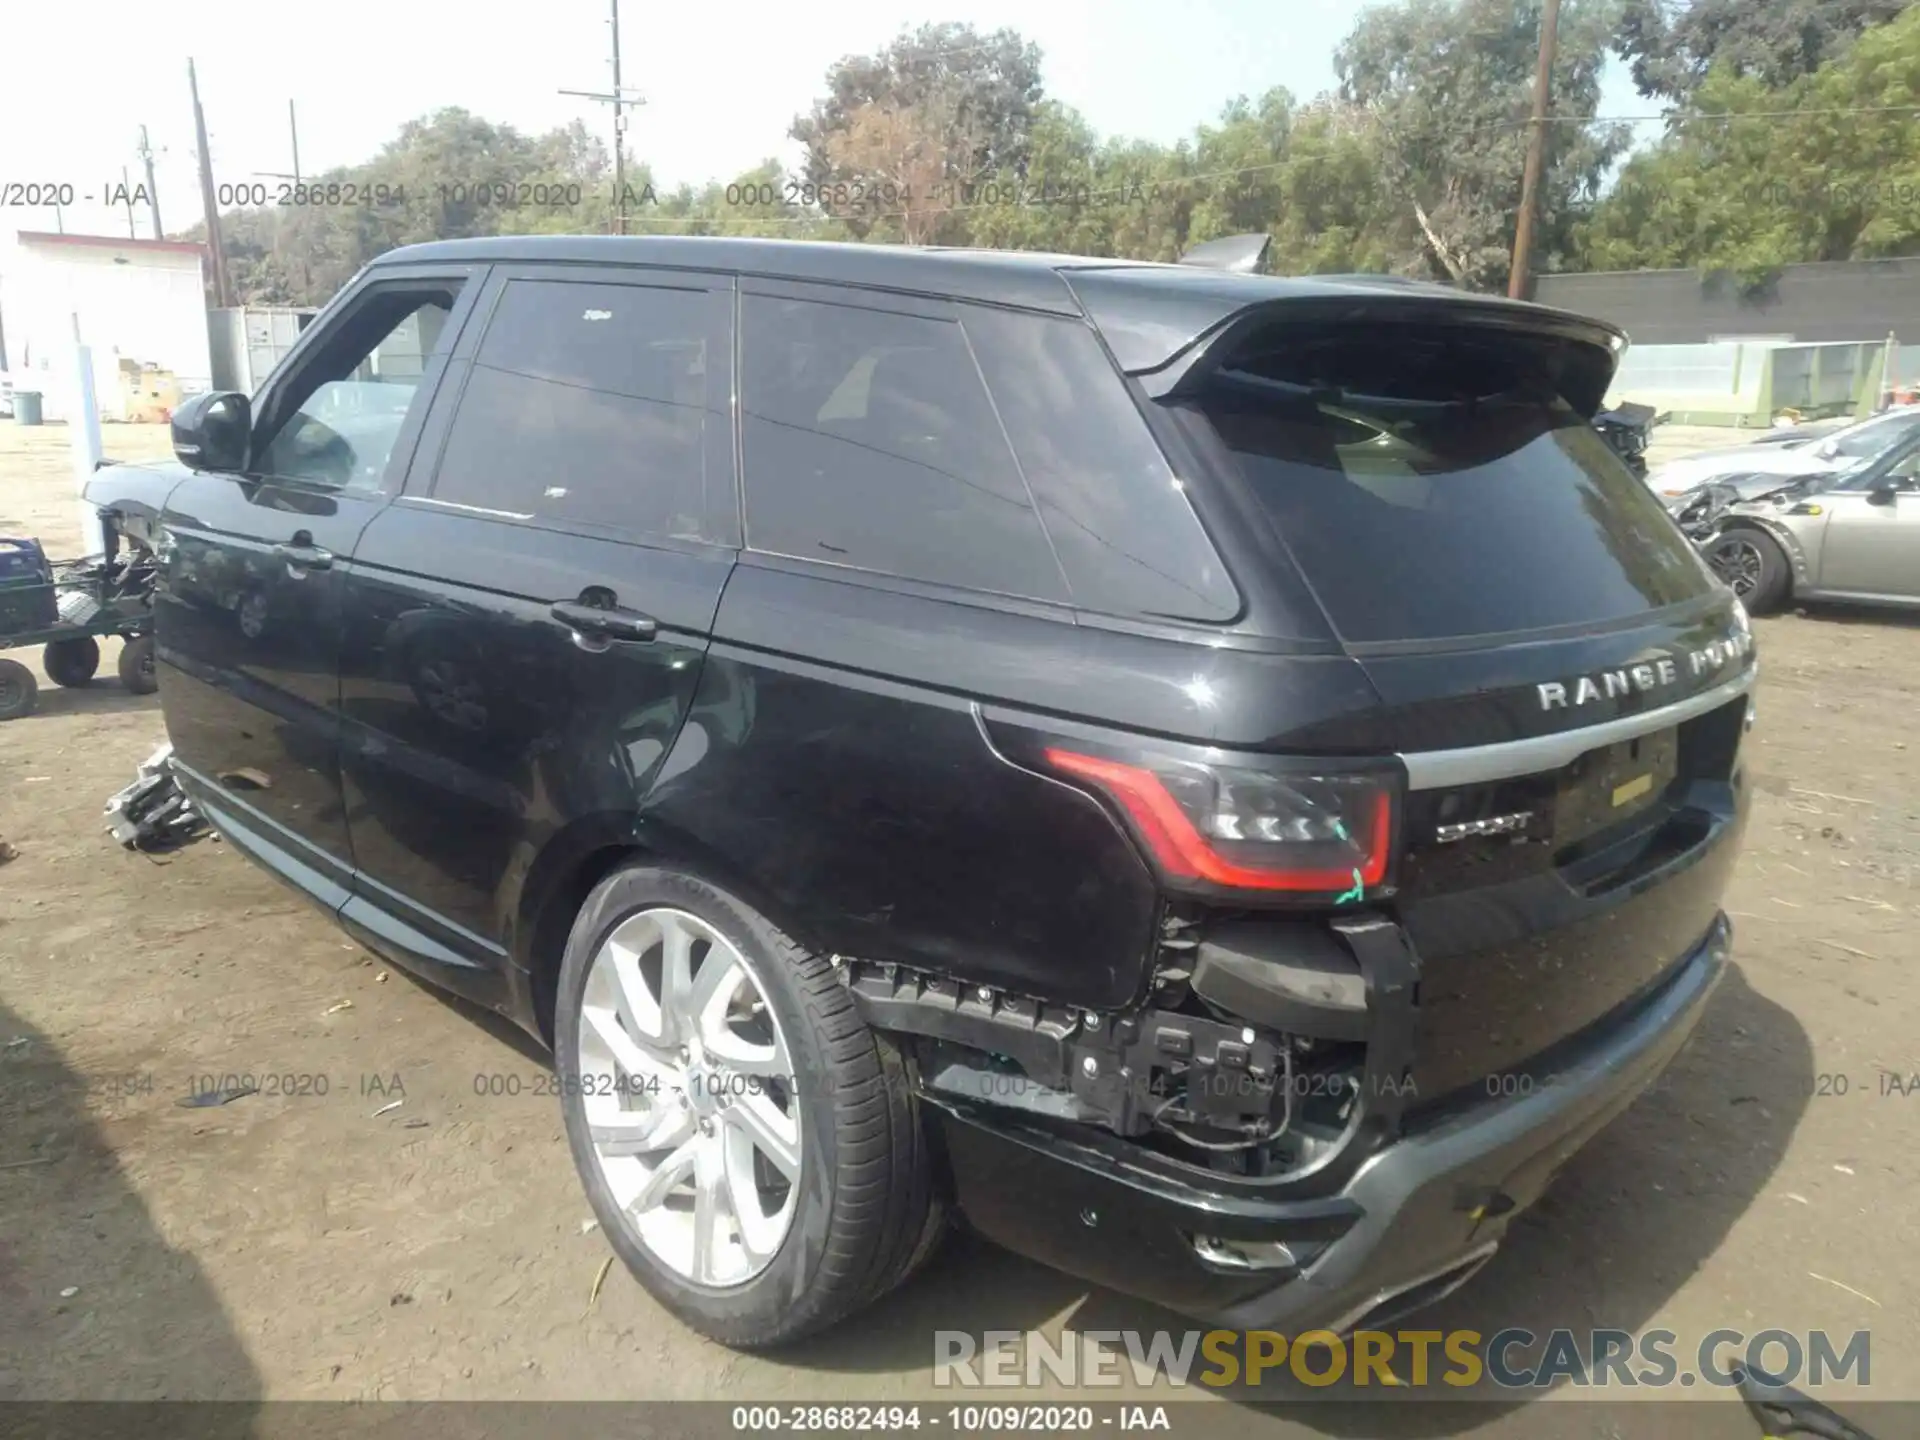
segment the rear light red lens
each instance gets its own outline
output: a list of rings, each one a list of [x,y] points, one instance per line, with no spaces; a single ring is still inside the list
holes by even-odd
[[[1170,877],[1236,889],[1325,895],[1356,901],[1385,880],[1390,859],[1395,789],[1393,779],[1384,773],[1292,774],[1186,763],[1145,766],[1049,747],[1044,755],[1053,768],[1091,782],[1123,808],[1151,855]]]

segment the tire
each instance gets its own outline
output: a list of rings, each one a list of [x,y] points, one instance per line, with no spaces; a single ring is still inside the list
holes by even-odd
[[[44,647],[42,659],[48,678],[61,687],[78,687],[87,685],[97,672],[101,656],[97,641],[89,635],[47,643]]]
[[[1765,614],[1779,607],[1786,599],[1791,586],[1791,569],[1787,558],[1776,541],[1760,529],[1744,526],[1722,532],[1710,542],[1707,559],[1715,574],[1734,591],[1751,614]]]
[[[147,695],[157,692],[158,686],[154,655],[154,639],[150,634],[126,640],[121,650],[117,666],[119,678],[129,692],[138,695]]]
[[[555,1002],[555,1057],[569,1146],[602,1231],[640,1283],[691,1329],[738,1350],[764,1349],[823,1331],[888,1292],[931,1256],[945,1227],[929,1145],[902,1057],[863,1023],[829,963],[799,946],[735,896],[689,873],[636,863],[616,871],[595,887],[576,918],[563,960]],[[688,994],[699,995],[717,958],[745,972],[746,983],[725,982],[729,1012],[760,1010],[713,1030],[716,1001],[698,1007],[706,1018],[691,1026],[664,1021],[665,952],[689,936]],[[618,1076],[657,1069],[635,1043],[626,1068],[610,1063],[614,1044],[650,1034],[670,1065],[640,1083],[659,1088],[625,1099],[608,1088]],[[693,1191],[704,1162],[715,1199],[704,1265]],[[712,1054],[751,1045],[766,1079],[712,1064]],[[604,1160],[598,1146],[638,1109],[627,1151]],[[677,1091],[670,1077],[674,1040],[707,1036],[712,1053],[689,1041]],[[771,1204],[787,1217],[776,1241],[765,1210]],[[764,1149],[742,1136],[775,1134],[780,1143]],[[684,1159],[701,1145],[724,1160]],[[612,960],[616,934],[631,963]],[[776,1150],[792,1169],[776,1170]]]
[[[37,693],[37,681],[32,671],[18,661],[0,658],[0,721],[16,719],[31,713],[35,708]]]

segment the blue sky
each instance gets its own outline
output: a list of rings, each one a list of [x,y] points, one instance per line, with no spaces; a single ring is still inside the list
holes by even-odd
[[[365,160],[408,119],[453,104],[533,132],[579,117],[604,136],[610,127],[605,107],[558,94],[561,89],[604,90],[609,83],[608,0],[544,0],[535,7],[477,0],[328,0],[324,7],[278,3],[186,12],[159,25],[145,0],[13,6],[0,52],[0,182],[69,182],[83,198],[140,171],[134,149],[143,121],[162,154],[157,169],[163,219],[172,231],[200,217],[185,58],[197,60],[218,179],[240,181],[291,168],[286,102],[297,103],[304,172]],[[823,88],[825,71],[838,56],[876,48],[903,27],[937,19],[1016,28],[1042,46],[1048,92],[1082,110],[1098,130],[1171,142],[1217,116],[1226,99],[1283,84],[1303,99],[1333,85],[1332,53],[1363,7],[1357,0],[963,0],[928,6],[883,0],[686,5],[622,0],[623,81],[648,99],[632,119],[628,144],[668,183],[732,177],[765,157],[796,158],[784,130]],[[126,233],[126,213],[80,199],[62,216],[69,231]],[[1609,73],[1603,113],[1648,112],[1617,63]],[[54,229],[53,211],[18,208],[0,212],[0,243],[20,229]]]

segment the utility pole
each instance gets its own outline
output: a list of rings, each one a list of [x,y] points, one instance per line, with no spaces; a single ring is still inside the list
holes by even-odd
[[[127,218],[130,239],[137,238],[132,191],[127,167],[123,165],[122,170],[123,182],[122,193],[126,200]]]
[[[291,180],[297,185],[301,182],[301,177],[298,148],[297,123],[295,113],[295,102],[289,98],[289,120],[292,155],[292,172],[253,172],[254,174],[270,178]]]
[[[1539,188],[1543,167],[1553,59],[1556,47],[1559,0],[1545,0],[1532,101],[1531,131],[1525,165],[1508,291],[1509,298],[1522,299],[1526,295]]]
[[[197,78],[194,62],[189,58],[189,77],[195,123],[203,206],[206,222],[216,306],[220,308],[230,307],[232,302],[219,226],[219,220],[205,120],[197,87]]]
[[[612,57],[612,102],[614,137],[614,160],[617,215],[616,234],[625,234],[627,229],[627,213],[624,174],[624,116],[620,99],[621,83],[621,57],[619,37],[619,0],[610,0],[610,14]]]
[[[288,112],[292,159],[292,172],[251,172],[258,176],[292,181],[295,186],[300,186],[302,179],[298,150],[297,120],[294,100],[289,97]],[[304,252],[298,258],[304,285],[311,285],[311,264]],[[284,228],[278,224],[272,227],[274,253],[277,259],[282,255],[281,244]]]
[[[636,107],[646,102],[638,94],[624,89],[621,84],[621,59],[619,35],[619,0],[610,0],[612,57],[612,89],[610,93],[563,90],[559,93],[612,104],[614,131],[613,155],[616,217],[615,233],[625,234],[627,230],[627,203],[624,173],[624,132],[627,125],[623,107]]]
[[[141,139],[138,151],[144,165],[154,239],[163,239],[164,235],[158,202],[154,171],[154,154],[149,143],[146,125],[141,125]]]

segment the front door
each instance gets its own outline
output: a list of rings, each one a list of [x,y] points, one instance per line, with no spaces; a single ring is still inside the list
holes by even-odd
[[[176,762],[216,814],[218,828],[326,904],[344,903],[352,861],[338,773],[338,684],[342,569],[403,468],[452,338],[468,307],[462,303],[470,272],[370,280],[334,303],[254,398],[254,428],[244,473],[196,472],[173,491],[165,511],[167,565],[156,609],[156,644],[162,696]]]
[[[1830,507],[1821,554],[1818,583],[1822,591],[1920,599],[1920,435],[1916,437],[1877,464],[1867,476],[1818,498]]]

